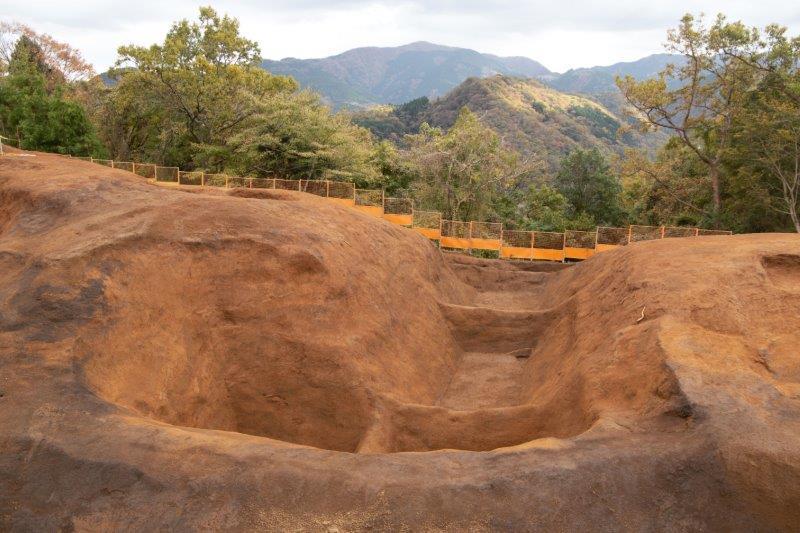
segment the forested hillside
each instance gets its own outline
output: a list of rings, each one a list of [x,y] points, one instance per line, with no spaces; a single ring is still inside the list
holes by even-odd
[[[423,122],[446,129],[453,125],[461,108],[465,106],[478,116],[480,121],[497,133],[505,145],[518,151],[525,156],[535,157],[546,162],[549,171],[555,171],[562,157],[577,148],[595,148],[605,155],[621,154],[626,147],[646,147],[654,145],[663,136],[643,135],[620,128],[626,123],[625,118],[616,115],[598,103],[586,97],[561,93],[536,80],[501,76],[486,78],[470,78],[442,98],[435,100],[419,99],[397,107],[385,106],[354,114],[354,122],[371,129],[377,137],[401,143],[405,134],[417,132]]]

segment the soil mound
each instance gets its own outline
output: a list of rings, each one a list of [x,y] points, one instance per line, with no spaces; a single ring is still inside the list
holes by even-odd
[[[483,260],[442,253],[416,233],[294,191],[213,191],[156,187],[129,173],[50,155],[19,153],[0,159],[0,429],[0,526],[4,529],[210,529],[325,530],[792,529],[800,520],[800,236],[760,235],[662,240],[635,244],[574,266]]]

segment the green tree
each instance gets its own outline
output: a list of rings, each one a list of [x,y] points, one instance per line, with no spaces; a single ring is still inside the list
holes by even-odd
[[[256,43],[240,36],[238,20],[226,16],[220,17],[211,7],[202,7],[197,22],[181,21],[174,24],[162,44],[143,47],[133,45],[120,47],[115,75],[121,78],[111,100],[109,113],[131,113],[122,119],[122,130],[130,137],[148,138],[148,142],[137,147],[142,153],[133,153],[133,157],[156,160],[184,167],[201,165],[219,169],[224,163],[219,157],[227,139],[238,132],[243,124],[260,110],[253,103],[276,93],[295,91],[298,85],[290,78],[274,76],[260,68],[260,52]],[[161,141],[151,139],[150,129],[158,130]],[[135,121],[145,132],[129,132]],[[174,148],[165,151],[164,139]]]
[[[718,217],[722,208],[722,181],[725,176],[724,157],[732,132],[731,127],[741,109],[743,98],[754,81],[753,69],[746,66],[738,57],[753,57],[759,46],[759,34],[757,30],[745,27],[741,22],[728,23],[723,15],[719,15],[714,23],[708,27],[688,13],[682,19],[678,29],[669,32],[667,50],[684,56],[685,60],[680,66],[670,65],[656,78],[639,81],[630,76],[617,79],[617,83],[625,98],[638,112],[638,117],[644,127],[660,128],[676,135],[697,157],[706,166],[711,190],[713,214]]]
[[[715,216],[712,211],[710,190],[705,166],[694,153],[676,138],[672,138],[659,150],[654,158],[639,150],[629,150],[617,161],[616,170],[621,179],[622,191],[620,197],[621,206],[631,223],[650,225],[698,225],[706,227],[714,224]]]
[[[703,226],[721,226],[738,231],[780,231],[797,228],[797,200],[800,186],[794,166],[798,160],[798,117],[800,109],[800,37],[789,38],[784,27],[772,24],[760,32],[739,22],[729,24],[721,14],[708,29],[687,14],[678,30],[670,34],[670,50],[684,53],[685,63],[679,68],[672,66],[662,72],[660,79],[641,82],[618,80],[620,87],[639,112],[642,122],[677,134],[658,153],[654,161],[640,155],[623,157],[620,172],[625,185],[623,201],[633,220],[695,224]]]
[[[103,151],[94,129],[82,107],[75,102],[66,100],[63,95],[64,89],[63,84],[49,89],[47,76],[52,74],[52,69],[43,61],[41,51],[36,43],[23,36],[17,42],[8,65],[8,74],[0,79],[0,133],[7,137],[20,138],[20,148],[74,155],[101,155]]]
[[[464,107],[460,111],[455,123],[447,133],[423,123],[419,134],[407,136],[409,147],[406,157],[418,180],[413,185],[418,202],[422,205],[442,211],[445,217],[456,220],[484,220],[496,217],[491,208],[499,195],[519,178],[530,170],[517,154],[504,148],[495,132],[481,123],[469,109]]]
[[[546,185],[538,187],[531,185],[524,196],[523,211],[523,224],[526,229],[542,231],[563,231],[569,224],[568,210],[570,206],[566,198],[558,190]]]
[[[374,150],[372,158],[373,162],[381,176],[380,185],[385,190],[387,194],[394,195],[409,188],[414,178],[413,171],[402,157],[393,143],[386,140],[382,140],[376,144]]]
[[[729,164],[739,170],[739,178],[757,177],[770,198],[769,205],[774,211],[788,217],[794,230],[800,234],[800,102],[787,97],[783,87],[774,83],[770,78],[759,90],[753,92],[741,117],[734,125],[734,135],[729,157]],[[750,195],[753,189],[751,184]]]
[[[594,148],[589,150],[576,149],[562,159],[559,170],[553,182],[554,187],[568,200],[570,207],[570,217],[575,218],[588,216],[599,224],[616,224],[621,222],[622,214],[619,203],[620,185],[616,178],[612,175],[610,167],[598,149]]]
[[[325,178],[352,181],[360,187],[375,187],[380,185],[380,176],[375,164],[371,135],[367,129],[353,125],[344,114],[332,114],[315,93],[304,91],[297,93],[279,93],[263,99],[253,99],[252,104],[255,110],[240,132],[227,141],[229,163],[228,168],[242,175],[273,175],[290,178],[315,179]]]

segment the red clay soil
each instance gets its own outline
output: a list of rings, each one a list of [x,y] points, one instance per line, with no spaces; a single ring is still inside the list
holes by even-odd
[[[277,530],[312,531],[793,530],[800,522],[800,237],[794,234],[672,239],[638,243],[573,266],[479,260],[442,253],[416,233],[306,194],[287,191],[209,190],[156,187],[129,173],[54,155],[15,153],[0,162],[0,530]]]

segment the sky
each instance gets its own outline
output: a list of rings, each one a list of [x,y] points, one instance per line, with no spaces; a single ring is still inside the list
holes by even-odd
[[[397,2],[348,0],[241,0],[237,1],[141,0],[118,2],[94,0],[0,0],[0,20],[22,22],[78,48],[99,72],[114,64],[117,47],[123,44],[147,45],[162,41],[172,22],[184,18],[195,19],[199,5],[209,5],[240,20],[243,35],[259,42],[263,57],[271,59],[324,57],[362,46],[395,46],[421,40],[506,56],[525,56],[537,60],[553,71],[630,61],[655,53],[662,52],[667,30],[676,26],[683,13],[706,14],[710,18],[721,12],[748,25],[761,26],[774,22],[787,26],[793,35],[800,34],[800,0],[665,1],[661,0],[576,1],[474,0],[410,0]]]

